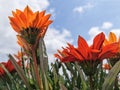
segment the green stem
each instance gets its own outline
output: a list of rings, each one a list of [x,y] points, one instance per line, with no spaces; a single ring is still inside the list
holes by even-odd
[[[34,62],[34,65],[33,66],[35,70],[35,73],[36,79],[38,83],[40,90],[43,90],[43,88],[41,80],[39,73],[39,72],[37,64],[36,55],[35,50],[36,49],[32,48],[32,54]]]
[[[93,83],[93,79],[91,75],[89,76],[90,86],[90,90],[94,90]]]
[[[118,80],[116,76],[114,86],[114,90],[119,90],[118,85]]]

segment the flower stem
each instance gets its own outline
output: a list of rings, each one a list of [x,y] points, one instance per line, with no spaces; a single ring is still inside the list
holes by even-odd
[[[118,90],[119,89],[118,86],[118,80],[116,76],[114,84],[114,90]]]
[[[89,76],[90,86],[90,90],[94,90],[93,85],[93,80],[92,75]]]
[[[36,49],[32,48],[32,54],[34,62],[34,65],[33,66],[35,70],[35,73],[36,79],[38,83],[40,90],[43,90],[43,88],[41,80],[39,73],[39,72],[37,64],[36,55],[35,50]]]

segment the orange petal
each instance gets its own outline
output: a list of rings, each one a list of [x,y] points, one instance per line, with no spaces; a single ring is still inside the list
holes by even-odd
[[[32,17],[33,13],[31,9],[30,10],[29,6],[25,6],[27,7],[24,9],[24,15],[26,16],[27,20],[27,27],[29,27],[29,23],[30,21],[28,20]]]
[[[105,46],[102,48],[102,52],[100,53],[98,58],[102,60],[106,58],[110,58],[115,55],[116,55],[116,54],[118,51],[118,43],[111,43],[113,44],[109,44]]]
[[[110,44],[109,43],[109,42],[106,38],[104,41],[104,45]]]
[[[29,19],[32,14],[33,16],[33,13],[31,9],[30,10],[29,6],[26,6],[24,10],[24,13],[28,19]]]
[[[26,21],[24,19],[25,16],[23,17],[20,16],[23,15],[24,15],[20,10],[19,13],[19,14],[13,12],[14,20],[15,18],[18,23],[19,21],[19,27],[24,28],[22,27],[26,28]]]
[[[39,15],[39,19],[43,17],[44,16],[46,11],[44,10],[40,12]]]
[[[20,32],[20,29],[11,22],[12,23],[10,23],[12,27],[17,33]]]
[[[13,17],[9,17],[10,21],[10,22],[14,28],[21,30],[21,27],[19,26],[19,22],[14,18]]]
[[[81,60],[79,61],[84,60],[84,58],[72,45],[68,43],[69,48],[70,52],[70,54],[74,56],[75,58]]]
[[[109,37],[109,42],[112,43],[117,41],[117,37],[116,36],[113,32],[110,32]]]
[[[54,54],[54,58],[55,57],[61,60],[63,58],[58,54]]]
[[[78,38],[78,50],[81,55],[84,59],[88,59],[88,53],[89,47],[87,43],[84,39],[84,37],[83,39],[80,35]]]
[[[37,23],[38,25],[39,19],[39,12],[36,12],[36,17],[33,22],[33,27],[36,27]]]
[[[92,48],[95,49],[99,49],[97,50],[101,49],[102,46],[105,39],[105,36],[103,32],[102,32],[96,36],[93,41],[93,44]]]
[[[64,63],[71,62],[79,61],[71,55],[66,57],[65,57],[61,59],[61,62],[66,62]]]
[[[37,20],[38,18],[38,13],[40,12],[37,12],[33,14],[31,18],[29,18],[29,23],[30,27],[33,27],[34,23],[35,20],[39,21]]]
[[[52,14],[49,14],[43,17],[42,18],[40,22],[38,23],[37,27],[41,28],[41,26],[45,26],[44,25],[49,19],[51,15]]]
[[[16,14],[19,15],[23,12],[22,11],[18,9],[16,9]]]
[[[45,10],[39,13],[38,24],[37,22],[36,27],[39,27],[40,22],[41,24],[42,19],[45,14],[46,11]]]
[[[49,20],[43,25],[46,26],[50,25],[53,21],[51,20]]]

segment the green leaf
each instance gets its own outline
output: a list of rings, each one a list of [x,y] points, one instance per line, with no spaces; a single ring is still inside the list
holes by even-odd
[[[86,84],[85,76],[84,76],[83,72],[78,65],[77,61],[76,63],[75,61],[75,65],[80,75],[83,86],[83,90],[87,90],[88,88]]]
[[[62,84],[60,84],[60,90],[67,90],[67,88]]]
[[[44,74],[44,78],[45,90],[49,90],[49,86],[45,73]]]
[[[48,56],[47,56],[45,44],[43,38],[41,38],[39,42],[39,46],[40,60],[40,65],[42,72],[43,74],[43,72],[47,72],[48,70]]]
[[[73,90],[80,90],[76,87],[74,87]]]
[[[29,84],[25,75],[24,76],[24,72],[22,68],[17,64],[15,59],[14,59],[12,55],[9,55],[10,60],[14,66],[14,67],[16,70],[18,74],[25,84],[28,89],[31,90],[32,90]]]
[[[110,71],[106,78],[105,79],[104,84],[103,82],[102,90],[111,90],[110,86],[111,87],[112,86],[113,88],[113,85],[111,84],[113,84],[116,77],[120,71],[120,59],[113,67]]]
[[[0,63],[0,65],[4,70],[9,78],[9,79],[14,86],[15,90],[17,90],[16,84],[14,80],[14,79],[10,73],[5,67],[4,65]]]

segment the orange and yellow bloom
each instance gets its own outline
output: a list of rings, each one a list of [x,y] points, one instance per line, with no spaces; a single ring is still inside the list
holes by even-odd
[[[10,21],[10,23],[12,27],[18,34],[21,38],[25,39],[27,43],[32,44],[32,45],[38,42],[41,37],[45,37],[44,36],[48,27],[52,22],[52,20],[49,20],[49,19],[51,15],[52,14],[49,14],[45,15],[45,11],[39,12],[40,11],[34,12],[28,7],[30,6],[25,6],[27,7],[22,11],[18,9],[17,8],[15,13],[13,10],[12,15],[13,13],[13,17],[9,17]]]
[[[119,47],[118,51],[120,54],[120,35],[118,39],[117,36],[114,34],[116,33],[110,32],[109,35],[108,39],[105,39],[104,44],[106,45],[117,42]]]
[[[117,54],[113,57],[109,58],[110,62],[110,64],[113,66],[119,59],[120,61],[120,35],[118,39],[117,36],[114,34],[116,33],[110,32],[109,35],[108,39],[105,39],[104,44],[105,45],[111,44],[116,42],[117,44],[118,42],[118,47]]]
[[[45,11],[39,12],[40,11],[34,12],[29,8],[29,6],[25,6],[27,7],[23,10],[25,11],[23,11],[16,9],[16,12],[13,11],[13,13],[12,11],[13,17],[9,17],[10,21],[10,23],[13,28],[17,33],[22,33],[20,32],[29,28],[33,28],[37,29],[42,33],[46,31],[44,31],[48,26],[48,25],[52,23],[52,20],[49,20],[49,19],[51,15],[49,14],[45,15]]]

